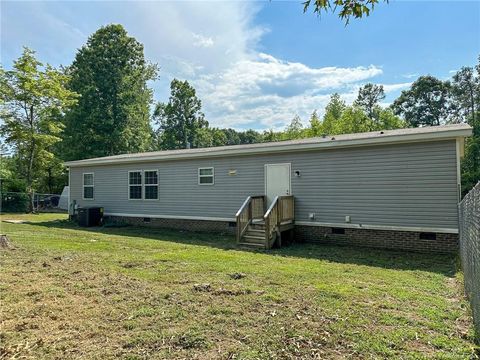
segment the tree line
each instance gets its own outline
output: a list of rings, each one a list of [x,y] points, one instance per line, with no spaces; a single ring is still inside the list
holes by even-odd
[[[68,181],[63,161],[148,151],[244,144],[295,139],[310,137],[462,122],[467,122],[474,127],[474,136],[467,140],[465,158],[462,164],[463,189],[468,191],[480,178],[480,63],[475,67],[462,67],[447,82],[428,75],[420,77],[389,106],[381,106],[386,94],[382,85],[368,84],[361,87],[354,102],[349,106],[338,93],[332,94],[322,117],[313,109],[307,127],[297,115],[283,131],[238,131],[234,129],[211,127],[202,111],[202,103],[190,82],[174,79],[170,85],[170,97],[166,103],[154,103],[152,89],[149,85],[158,78],[159,66],[145,60],[143,45],[129,35],[121,25],[109,25],[101,28],[89,37],[87,43],[77,52],[72,64],[58,68],[42,64],[31,49],[25,48],[10,70],[0,69],[0,115],[2,119],[0,130],[2,136],[0,172],[3,191],[59,193]]]

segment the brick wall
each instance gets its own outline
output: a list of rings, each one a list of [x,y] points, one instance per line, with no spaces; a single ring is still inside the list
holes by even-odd
[[[345,228],[345,234],[333,234],[331,227],[306,226],[296,225],[295,231],[294,241],[301,242],[315,242],[325,244],[368,247],[423,252],[446,253],[453,253],[458,251],[458,234],[453,234],[437,233],[435,240],[420,239],[420,233],[416,232],[404,231],[375,230],[363,229],[353,229]],[[235,234],[236,228],[228,222],[218,221],[174,219],[168,219],[150,218],[150,222],[145,222],[143,218],[108,216],[106,218],[110,221],[122,222],[134,225],[167,228],[190,231],[211,232]]]
[[[296,225],[295,230],[295,239],[298,241],[323,243],[323,244],[348,245],[399,250],[405,250],[419,252],[450,253],[458,252],[458,234],[436,233],[436,240],[420,239],[420,233],[408,231],[374,230],[366,229],[345,228],[345,234],[333,234],[331,227],[303,226]]]
[[[150,218],[150,222],[146,222],[144,218],[113,216],[105,216],[107,221],[127,223],[133,225],[152,227],[166,228],[182,230],[186,231],[226,233],[235,234],[235,226],[230,226],[230,222],[218,221],[192,220],[178,219],[172,219]]]

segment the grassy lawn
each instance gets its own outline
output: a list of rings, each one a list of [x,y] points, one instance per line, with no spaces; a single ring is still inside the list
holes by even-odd
[[[26,219],[28,223],[18,224],[1,223],[1,233],[7,233],[16,250],[0,250],[0,348],[0,357],[111,359],[115,358],[284,359],[398,358],[405,359],[474,359],[473,330],[452,256],[433,256],[376,250],[300,244],[266,252],[242,251],[235,249],[234,237],[132,227],[83,229],[69,222],[60,214],[2,215],[1,219]]]

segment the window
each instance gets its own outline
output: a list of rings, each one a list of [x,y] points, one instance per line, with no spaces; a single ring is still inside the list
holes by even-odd
[[[158,198],[158,171],[156,170],[145,170],[144,173],[144,198],[150,200],[157,200]]]
[[[86,200],[93,200],[94,198],[94,173],[83,173],[83,199]]]
[[[208,168],[199,168],[198,171],[198,184],[201,185],[213,185],[214,183],[214,170],[213,166]]]
[[[131,200],[142,199],[142,171],[129,171],[129,199]]]
[[[345,234],[345,229],[343,228],[331,228],[331,233],[334,234]]]

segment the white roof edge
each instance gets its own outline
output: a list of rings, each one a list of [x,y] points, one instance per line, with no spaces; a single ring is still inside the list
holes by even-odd
[[[410,129],[389,130],[354,134],[328,136],[324,138],[314,138],[289,141],[230,146],[155,152],[150,153],[128,154],[66,162],[65,166],[72,167],[91,166],[113,164],[190,159],[242,155],[250,155],[291,151],[304,151],[374,145],[442,140],[469,137],[472,133],[472,128],[467,124],[450,125]]]

